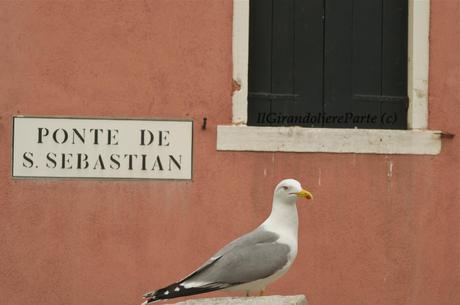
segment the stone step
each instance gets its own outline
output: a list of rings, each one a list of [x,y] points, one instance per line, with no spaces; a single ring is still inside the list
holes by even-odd
[[[307,305],[307,301],[305,295],[298,295],[286,296],[274,295],[272,296],[250,297],[228,297],[212,298],[192,299],[176,303],[167,303],[173,305]]]

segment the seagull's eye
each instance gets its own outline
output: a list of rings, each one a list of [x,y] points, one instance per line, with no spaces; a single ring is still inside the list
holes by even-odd
[[[282,186],[282,187],[286,192],[289,188],[287,186]]]

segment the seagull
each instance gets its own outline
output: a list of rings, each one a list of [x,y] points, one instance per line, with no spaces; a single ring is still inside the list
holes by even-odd
[[[298,217],[296,205],[297,198],[313,199],[312,193],[303,189],[300,183],[293,179],[284,179],[275,187],[271,214],[262,224],[252,231],[240,237],[226,245],[195,271],[181,280],[165,287],[148,293],[143,296],[146,300],[142,305],[146,305],[157,301],[221,290],[231,290],[246,291],[247,297],[252,292],[259,292],[262,296],[266,286],[279,278],[286,273],[291,266],[297,254],[298,232]]]

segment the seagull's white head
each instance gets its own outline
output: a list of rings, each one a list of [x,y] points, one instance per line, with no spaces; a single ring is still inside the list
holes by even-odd
[[[313,199],[313,195],[308,191],[304,190],[301,185],[297,180],[291,179],[285,179],[280,182],[276,187],[274,193],[274,197],[278,199],[283,202],[295,202],[297,198]]]

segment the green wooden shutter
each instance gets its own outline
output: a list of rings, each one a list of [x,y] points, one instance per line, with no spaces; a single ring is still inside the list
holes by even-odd
[[[407,112],[407,1],[395,0],[250,0],[250,34],[248,116],[248,125],[299,125],[309,127],[324,127],[405,129]],[[364,119],[375,116],[376,120]]]

